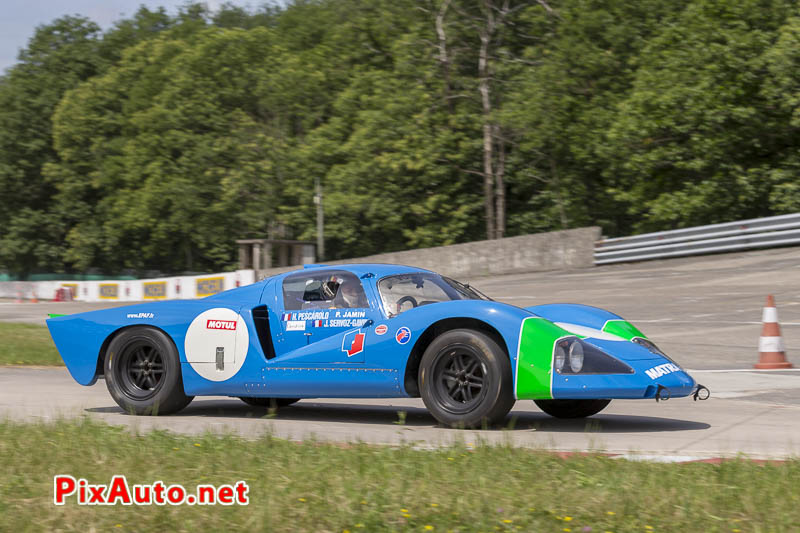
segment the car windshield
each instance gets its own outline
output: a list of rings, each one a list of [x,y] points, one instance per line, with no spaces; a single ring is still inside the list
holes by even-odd
[[[459,300],[491,300],[489,298],[470,286],[451,279],[431,273],[413,273],[386,277],[380,280],[378,287],[382,302],[386,311],[389,316],[396,316],[407,310],[424,305],[446,301]]]

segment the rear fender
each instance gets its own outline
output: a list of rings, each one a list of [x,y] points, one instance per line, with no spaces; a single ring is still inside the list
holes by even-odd
[[[188,324],[194,316],[209,308],[230,306],[220,302],[198,300],[200,301],[175,301],[147,303],[50,318],[46,322],[54,342],[69,372],[80,385],[93,385],[102,371],[102,358],[111,338],[121,330],[138,326],[148,326],[162,330],[172,339],[178,349],[181,362],[185,362],[183,343]]]
[[[108,324],[99,324],[83,317],[87,312],[76,315],[72,315],[48,319],[47,325],[54,342],[70,374],[79,384],[87,386],[92,385],[96,382],[98,375],[99,360],[106,340],[120,327]]]

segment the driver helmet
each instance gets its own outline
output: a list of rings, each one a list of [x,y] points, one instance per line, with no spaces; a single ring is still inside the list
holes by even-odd
[[[359,288],[355,282],[346,280],[340,285],[339,290],[343,301],[350,307],[358,307],[360,304],[360,293]]]

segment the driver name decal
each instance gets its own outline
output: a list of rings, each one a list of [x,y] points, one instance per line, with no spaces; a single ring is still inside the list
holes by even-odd
[[[340,311],[336,311],[335,315],[337,318],[341,316],[343,318],[360,318],[366,316],[366,311],[344,311],[343,313]]]
[[[315,320],[311,321],[311,327],[316,328],[359,328],[364,326],[368,321],[368,319],[356,319],[348,318],[344,319],[335,318],[327,320]]]
[[[327,320],[329,317],[329,311],[300,311],[302,312],[282,313],[282,321],[298,321],[321,320]]]
[[[367,319],[332,319],[327,321],[325,327],[362,327],[367,321]]]
[[[349,358],[363,351],[365,335],[360,329],[347,333],[343,338],[342,347],[342,351],[346,353]]]

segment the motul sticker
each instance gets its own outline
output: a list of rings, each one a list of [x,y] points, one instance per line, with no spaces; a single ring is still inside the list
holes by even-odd
[[[223,382],[235,376],[246,360],[249,346],[249,335],[246,323],[241,315],[229,308],[213,308],[204,311],[193,319],[186,332],[184,346],[186,361],[200,377],[213,382]]]
[[[206,328],[214,330],[236,330],[236,321],[210,320],[208,320]]]
[[[375,331],[376,335],[383,335],[388,332],[388,327],[384,324],[383,324],[376,326]]]

